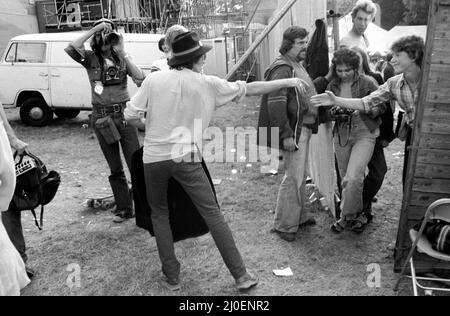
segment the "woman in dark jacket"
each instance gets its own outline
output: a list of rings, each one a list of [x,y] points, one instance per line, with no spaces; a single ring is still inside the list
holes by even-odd
[[[342,181],[342,200],[341,205],[342,217],[330,228],[337,233],[341,232],[347,227],[358,233],[364,229],[367,221],[360,213],[363,207],[362,191],[366,168],[372,156],[376,140],[379,135],[379,127],[381,120],[357,111],[350,111],[335,107],[331,111],[331,115],[336,122],[335,127],[335,147],[339,170]],[[357,53],[345,48],[335,52],[333,60],[334,78],[330,83],[328,89],[337,95],[349,98],[361,98],[376,90],[378,86],[374,79],[359,72],[360,59]]]

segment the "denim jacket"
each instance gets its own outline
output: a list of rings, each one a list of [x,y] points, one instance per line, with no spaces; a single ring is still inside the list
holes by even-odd
[[[368,95],[377,90],[378,86],[375,80],[371,77],[362,74],[357,76],[356,76],[351,88],[352,97],[357,99],[362,98]],[[361,111],[360,115],[362,119],[370,131],[373,132],[381,125],[381,116],[374,117]],[[340,95],[341,91],[340,85],[341,83],[340,79],[334,78],[328,86],[328,90],[331,91],[336,95]],[[382,113],[386,110],[385,105],[381,112]]]

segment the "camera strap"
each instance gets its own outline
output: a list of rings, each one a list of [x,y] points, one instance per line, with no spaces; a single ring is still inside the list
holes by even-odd
[[[353,116],[351,115],[350,114],[348,121],[341,121],[337,120],[336,122],[335,129],[335,133],[337,133],[339,146],[341,147],[345,147],[349,144],[351,131],[352,129],[352,120]],[[347,135],[345,144],[342,144],[342,140],[340,131],[340,127],[345,127],[343,126],[347,125]]]

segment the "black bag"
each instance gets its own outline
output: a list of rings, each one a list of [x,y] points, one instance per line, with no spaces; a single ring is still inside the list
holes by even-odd
[[[431,244],[434,250],[442,253],[450,255],[450,223],[444,221],[438,220],[434,220],[427,223],[425,228],[424,233],[428,240]],[[420,223],[416,227],[415,226],[416,230],[420,229]]]
[[[13,198],[10,207],[18,211],[25,211],[30,210],[34,217],[36,225],[42,231],[43,225],[44,206],[50,203],[54,198],[61,182],[60,175],[55,171],[48,172],[44,163],[37,157],[30,153],[25,153],[19,157],[19,161],[15,164],[16,172],[16,186]],[[41,206],[40,223],[38,223],[35,210],[39,206]],[[14,156],[15,160],[18,157],[17,153]],[[27,160],[23,160],[26,156]]]

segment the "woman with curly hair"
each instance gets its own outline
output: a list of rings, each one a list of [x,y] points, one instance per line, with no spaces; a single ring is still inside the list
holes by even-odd
[[[365,175],[365,171],[373,153],[376,140],[380,133],[379,128],[381,121],[378,117],[373,117],[359,111],[353,111],[334,106],[330,112],[332,117],[335,121],[335,148],[339,171],[342,181],[342,200],[341,204],[342,216],[331,228],[333,232],[340,233],[347,227],[358,233],[362,232],[368,222],[361,213],[363,206],[363,186]],[[341,97],[348,98],[360,98],[368,95],[377,89],[378,85],[374,79],[360,72],[360,58],[356,52],[345,48],[335,52],[333,60],[334,78],[328,86],[328,90]]]

